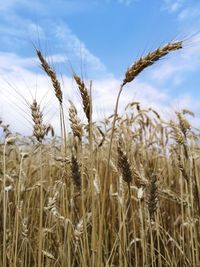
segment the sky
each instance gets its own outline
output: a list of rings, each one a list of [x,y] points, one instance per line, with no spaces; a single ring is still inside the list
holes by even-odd
[[[120,102],[120,113],[124,114],[124,106],[133,101],[139,101],[143,107],[153,107],[165,116],[173,116],[174,111],[186,108],[193,110],[196,115],[195,123],[198,128],[200,124],[200,92],[199,88],[200,76],[200,2],[196,0],[70,0],[36,0],[32,1],[24,0],[0,0],[0,117],[5,123],[9,123],[15,131],[28,135],[31,131],[31,125],[30,104],[35,97],[41,105],[46,123],[51,123],[58,128],[58,104],[54,96],[52,87],[48,78],[41,69],[33,47],[40,49],[57,73],[62,85],[67,110],[67,100],[72,100],[77,106],[80,118],[84,120],[84,114],[81,108],[81,100],[72,77],[73,71],[81,76],[88,85],[90,79],[93,83],[93,98],[94,120],[100,120],[112,113],[119,86],[128,67],[137,59],[160,46],[172,41],[180,40],[184,41],[183,49],[172,53],[147,69],[132,82],[125,87]]]

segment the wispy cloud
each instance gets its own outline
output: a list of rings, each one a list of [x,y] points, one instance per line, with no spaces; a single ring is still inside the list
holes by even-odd
[[[178,17],[179,22],[181,23],[185,22],[190,21],[190,22],[195,20],[195,24],[193,25],[194,24],[189,25],[193,28],[195,25],[198,29],[200,22],[200,4],[199,2],[195,3],[195,4],[183,7],[183,9],[179,12]]]
[[[85,43],[78,38],[66,24],[61,24],[55,27],[55,33],[56,39],[57,37],[60,42],[60,46],[62,46],[62,49],[67,51],[68,53],[77,58],[84,61],[90,68],[91,69],[95,71],[101,71],[105,72],[106,71],[106,67],[100,59],[96,56],[86,47]]]
[[[44,1],[38,0],[33,1],[21,0],[7,0],[5,1],[0,3],[0,11],[4,11],[11,12],[16,8],[20,10],[24,8],[29,12],[34,8],[34,10],[39,12],[40,15],[48,14],[48,12],[53,11],[58,11],[58,10],[62,13],[59,15],[74,13],[79,13],[93,7],[98,0],[85,0],[84,2],[81,0],[57,0],[55,5],[55,1],[43,0]]]
[[[65,54],[65,61],[68,57],[72,62],[79,62],[79,67],[83,62],[90,73],[94,72],[105,73],[106,71],[106,67],[99,57],[93,53],[92,53],[83,40],[80,39],[72,30],[67,23],[67,21],[65,21],[60,17],[53,20],[49,18],[41,19],[37,24],[32,17],[20,16],[15,12],[14,7],[16,3],[20,2],[21,6],[24,6],[26,1],[22,0],[10,0],[9,4],[5,5],[4,8],[13,7],[12,11],[2,13],[0,20],[1,24],[0,29],[0,33],[2,37],[1,42],[1,47],[7,51],[11,50],[16,53],[24,51],[29,49],[30,51],[31,41],[37,45],[39,45],[38,38],[44,45],[47,39],[51,45],[51,49],[59,49],[59,53]],[[72,7],[73,5],[73,1],[66,1],[64,4],[63,0],[58,1],[63,2],[64,6],[67,4]],[[52,6],[52,2],[46,7],[51,11]],[[34,5],[41,4],[37,0]],[[80,0],[76,0],[76,4],[77,6]],[[93,2],[95,1],[89,0],[86,3]],[[61,10],[61,2],[59,7]],[[81,7],[83,5],[80,3]]]
[[[8,0],[6,1],[1,1],[0,6],[0,11],[5,11],[18,4],[20,4],[25,1],[21,0]]]
[[[198,29],[200,25],[200,5],[199,1],[195,1],[193,0],[189,1],[183,0],[162,0],[163,2],[162,8],[166,10],[170,13],[174,13],[178,22],[181,29],[185,29],[188,25],[187,30],[194,30],[195,28]],[[195,24],[194,22],[195,20]]]
[[[104,1],[97,0],[97,2],[101,2],[102,4],[103,1],[107,3],[112,3],[116,2],[114,3],[122,4],[126,6],[130,6],[133,2],[139,1],[137,0],[116,0],[118,1],[114,0],[102,0]]]
[[[173,13],[179,11],[182,7],[185,1],[186,0],[163,0],[164,6],[163,4],[163,8],[167,10],[171,13]]]
[[[132,0],[119,0],[117,1],[121,4],[124,4],[128,6],[134,1]]]

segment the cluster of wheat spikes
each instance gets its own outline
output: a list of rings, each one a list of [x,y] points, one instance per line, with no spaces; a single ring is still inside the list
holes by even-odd
[[[111,116],[100,122],[92,122],[92,109],[91,84],[87,87],[85,82],[75,73],[73,77],[81,96],[83,109],[88,123],[83,123],[74,104],[70,100],[69,113],[69,123],[72,133],[71,137],[67,134],[63,92],[56,74],[40,51],[36,50],[43,69],[51,80],[60,109],[61,140],[55,137],[49,138],[44,137],[53,128],[43,123],[43,114],[36,100],[30,105],[30,112],[33,122],[33,136],[25,138],[12,133],[7,125],[0,119],[0,125],[3,133],[0,140],[0,266],[5,267],[122,267],[196,267],[200,265],[200,181],[199,130],[193,128],[187,117],[195,115],[189,110],[178,110],[174,121],[165,121],[153,108],[143,109],[139,102],[127,103],[124,116],[120,117],[118,113],[119,99],[125,85],[135,79],[143,70],[171,52],[182,48],[182,42],[174,42],[161,47],[136,61],[127,71],[119,89],[114,112]]]

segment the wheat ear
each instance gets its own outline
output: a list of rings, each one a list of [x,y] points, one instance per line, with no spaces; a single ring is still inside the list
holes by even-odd
[[[81,141],[83,133],[82,125],[80,119],[79,119],[77,114],[77,110],[75,106],[72,101],[69,100],[70,105],[69,110],[69,121],[71,122],[71,126],[70,124],[74,137],[78,137],[79,141]]]
[[[84,82],[82,81],[80,77],[75,74],[74,77],[73,75],[75,81],[76,81],[78,87],[81,95],[83,106],[84,111],[88,121],[89,124],[90,122],[90,97],[87,89]]]
[[[118,167],[122,174],[123,181],[124,180],[128,185],[129,191],[130,189],[130,184],[132,180],[132,174],[130,164],[129,162],[126,154],[123,150],[121,144],[121,142],[119,142],[119,144],[117,148],[118,156]]]
[[[158,195],[157,182],[157,176],[153,173],[152,173],[150,181],[149,190],[149,192],[148,207],[150,218],[153,222],[155,219],[155,214],[157,210]]]
[[[46,127],[43,123],[43,115],[41,111],[40,112],[40,107],[37,103],[36,100],[34,100],[31,106],[32,119],[34,123],[33,129],[34,128],[33,132],[33,136],[35,136],[38,141],[39,142],[41,143],[44,138],[46,131]]]
[[[81,186],[81,173],[79,165],[77,158],[76,158],[73,154],[72,152],[71,161],[71,173],[73,181],[78,190],[80,190]]]
[[[150,53],[149,53],[144,57],[142,57],[138,60],[129,68],[125,74],[125,77],[123,81],[123,85],[124,85],[129,82],[130,82],[135,79],[137,75],[141,73],[144,69],[150,66],[163,57],[172,51],[174,51],[182,48],[182,41],[176,41],[178,42],[170,43],[169,43],[162,47],[157,49],[154,51]]]
[[[50,67],[47,61],[43,56],[41,52],[42,51],[40,51],[36,49],[36,52],[39,59],[41,63],[41,65],[43,69],[51,79],[55,92],[55,94],[60,103],[61,105],[62,103],[63,97],[61,88],[60,83],[57,78],[55,71]]]

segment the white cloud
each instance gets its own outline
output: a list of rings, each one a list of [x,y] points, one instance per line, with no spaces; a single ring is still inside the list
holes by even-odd
[[[17,55],[6,53],[4,56],[1,52],[0,59],[0,82],[1,86],[0,91],[0,115],[5,123],[9,123],[14,130],[20,132],[24,134],[30,134],[32,130],[31,123],[31,118],[30,105],[35,97],[39,103],[41,100],[41,108],[45,106],[44,110],[44,114],[47,114],[44,119],[48,121],[53,115],[54,126],[57,125],[58,117],[53,114],[57,114],[57,108],[56,101],[52,87],[49,80],[47,76],[42,73],[41,74],[37,73],[37,74],[29,69],[36,63],[36,58],[28,58],[24,59],[17,56]]]
[[[31,104],[36,93],[37,102],[41,102],[41,109],[44,105],[44,114],[45,122],[51,122],[53,125],[57,133],[59,133],[58,103],[48,77],[42,71],[41,74],[37,74],[30,69],[37,60],[34,58],[21,58],[15,54],[1,53],[0,56],[0,82],[1,86],[0,91],[0,114],[5,122],[10,124],[14,130],[26,134],[30,134],[32,130],[30,109],[25,102],[26,101]],[[190,95],[179,95],[177,99],[173,99],[159,87],[157,87],[137,79],[133,83],[127,84],[121,96],[119,112],[122,114],[126,105],[133,101],[140,101],[143,107],[153,107],[166,117],[166,113],[170,116],[172,110],[175,106],[179,108],[183,107],[188,109],[192,106],[195,110],[199,110],[200,106],[199,102],[194,100]],[[93,98],[94,120],[100,120],[113,113],[116,99],[120,84],[120,80],[110,76],[110,78],[94,80],[93,85]],[[72,78],[64,75],[63,78],[64,88],[68,90],[63,90],[65,97],[65,109],[68,98],[74,102],[78,109],[79,115],[83,121],[85,117],[81,105],[81,100],[74,82],[73,83]],[[51,57],[58,58],[60,60],[59,56]],[[64,114],[68,114],[66,110]],[[6,82],[8,81],[10,85]]]

